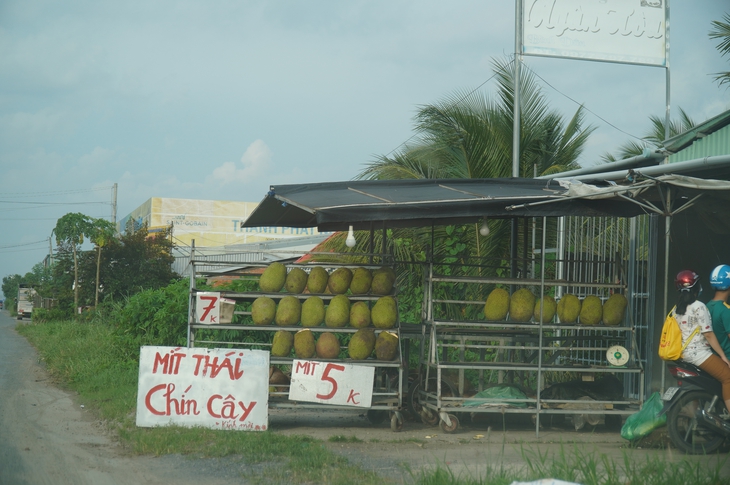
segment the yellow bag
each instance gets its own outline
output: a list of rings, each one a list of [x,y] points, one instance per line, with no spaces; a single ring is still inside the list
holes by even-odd
[[[682,346],[682,335],[680,327],[675,317],[676,305],[666,317],[662,330],[658,355],[663,360],[672,361],[680,359],[681,356],[686,347],[700,330],[698,325]]]

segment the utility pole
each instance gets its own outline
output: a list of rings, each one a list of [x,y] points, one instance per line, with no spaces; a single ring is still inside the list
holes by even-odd
[[[112,223],[116,225],[117,213],[117,190],[118,184],[114,182],[112,189]]]

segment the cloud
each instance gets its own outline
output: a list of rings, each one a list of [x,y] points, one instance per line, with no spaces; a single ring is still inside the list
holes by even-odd
[[[250,144],[241,158],[240,164],[232,162],[226,162],[213,170],[212,174],[207,177],[206,182],[216,184],[227,185],[233,183],[248,183],[255,180],[268,172],[268,170],[272,165],[272,153],[268,146],[260,139]]]

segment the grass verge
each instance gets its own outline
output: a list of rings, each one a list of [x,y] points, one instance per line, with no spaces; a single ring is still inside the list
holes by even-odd
[[[284,436],[272,432],[252,433],[176,427],[154,428],[137,428],[134,424],[138,373],[137,356],[129,353],[109,327],[97,322],[49,322],[40,324],[20,324],[17,328],[37,349],[50,374],[58,384],[78,393],[87,408],[91,409],[115,431],[122,444],[133,453],[154,455],[179,454],[201,457],[238,457],[248,464],[267,464],[255,479],[262,483],[287,483],[350,484],[361,485],[397,483],[356,466],[329,450],[324,442],[305,436]],[[723,463],[713,466],[685,460],[674,462],[659,460],[637,463],[625,452],[623,462],[616,463],[603,454],[563,448],[559,455],[547,455],[522,447],[524,466],[516,469],[502,467],[499,455],[485,467],[486,471],[477,477],[466,474],[455,475],[447,466],[438,465],[426,471],[412,472],[408,481],[418,485],[508,485],[515,481],[526,482],[548,477],[586,485],[687,485],[717,485],[730,483],[721,473]],[[363,441],[353,436],[335,436],[328,441],[356,446]]]

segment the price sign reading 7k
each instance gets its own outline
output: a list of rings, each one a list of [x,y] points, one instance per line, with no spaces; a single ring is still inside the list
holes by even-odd
[[[205,324],[218,324],[220,315],[220,292],[198,292],[196,295],[196,321]]]
[[[336,405],[342,405],[360,407],[371,407],[374,378],[374,367],[347,364],[338,362],[321,362],[295,359],[292,364],[292,369],[289,399],[295,401],[304,401]]]

